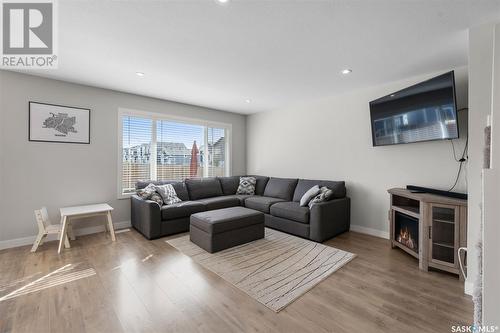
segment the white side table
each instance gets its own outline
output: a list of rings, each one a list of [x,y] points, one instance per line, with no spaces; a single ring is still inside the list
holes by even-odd
[[[62,208],[60,209],[62,230],[61,229],[58,251],[60,254],[64,240],[64,239],[68,230],[68,226],[70,223],[70,219],[79,218],[89,217],[93,216],[106,215],[107,219],[105,226],[109,230],[112,241],[116,240],[111,216],[111,212],[113,208],[107,204],[95,204],[91,205],[68,207]]]

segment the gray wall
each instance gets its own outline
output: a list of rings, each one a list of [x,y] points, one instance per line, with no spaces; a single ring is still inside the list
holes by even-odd
[[[388,219],[389,197],[386,189],[413,184],[444,189],[448,189],[454,182],[458,166],[452,156],[452,148],[450,142],[442,141],[383,147],[372,147],[369,111],[369,101],[385,95],[438,74],[436,73],[358,91],[269,113],[261,113],[249,116],[247,122],[247,173],[287,177],[319,178],[333,180],[345,180],[347,184],[348,194],[352,199],[352,226],[380,235],[386,235],[388,231]],[[456,72],[458,108],[467,107],[467,68],[458,68]],[[467,134],[467,111],[459,113],[461,138],[465,138]],[[467,190],[463,174],[456,190],[463,191]],[[465,143],[463,139],[455,145],[461,152]]]
[[[246,169],[245,136],[245,116],[211,109],[150,98],[5,71],[0,71],[1,92],[0,117],[0,170],[1,184],[0,241],[36,235],[36,231],[33,210],[42,206],[47,206],[51,218],[58,221],[58,207],[102,202],[106,202],[115,208],[113,218],[115,222],[130,221],[130,207],[129,200],[117,200],[117,111],[121,107],[213,121],[223,122],[232,124],[232,168],[234,174],[244,174]],[[87,107],[91,109],[91,145],[28,142],[28,101],[36,101],[73,106]],[[75,227],[91,225],[99,221],[80,221]]]

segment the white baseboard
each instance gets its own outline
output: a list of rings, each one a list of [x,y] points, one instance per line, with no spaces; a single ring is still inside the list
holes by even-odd
[[[36,235],[31,236],[14,239],[2,241],[0,241],[0,250],[22,246],[28,245],[32,245],[36,238]],[[103,225],[98,225],[96,226],[74,229],[75,235],[79,236],[102,232],[105,230]],[[131,227],[131,221],[122,221],[120,222],[113,223],[115,230]],[[55,240],[57,235],[49,235],[46,240],[47,241]]]
[[[465,282],[464,289],[464,293],[468,295],[472,296],[473,292],[474,286],[473,282],[466,280]]]
[[[381,238],[388,239],[390,238],[389,233],[389,232],[379,230],[362,226],[358,225],[351,225],[350,227],[350,231],[366,234]]]

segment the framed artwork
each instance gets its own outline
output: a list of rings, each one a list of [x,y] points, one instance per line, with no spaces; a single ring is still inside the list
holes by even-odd
[[[29,141],[67,143],[90,144],[90,109],[35,102],[29,101]]]

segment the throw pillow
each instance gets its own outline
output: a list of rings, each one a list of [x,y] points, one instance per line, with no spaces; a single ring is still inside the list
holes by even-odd
[[[161,206],[163,203],[162,197],[156,192],[156,188],[154,184],[150,184],[142,189],[136,191],[138,192],[136,192],[139,197],[144,200],[150,200],[154,201]]]
[[[177,194],[172,184],[166,184],[162,185],[157,185],[155,186],[157,194],[158,192],[162,198],[165,205],[170,205],[176,203],[183,201],[182,200],[178,198]]]
[[[156,185],[152,184],[149,184],[149,185],[142,189],[137,190],[136,193],[141,199],[145,200],[149,200],[151,197],[151,196],[156,190],[154,186]]]
[[[240,177],[240,182],[236,194],[250,195],[254,195],[255,193],[256,179],[255,177]]]
[[[330,200],[333,195],[333,191],[330,189],[326,187],[321,187],[320,189],[320,193],[315,196],[309,203],[309,208],[313,208],[312,207],[314,204]]]
[[[309,202],[321,192],[319,185],[316,185],[312,187],[301,197],[300,202],[300,206],[303,207],[307,206]]]

